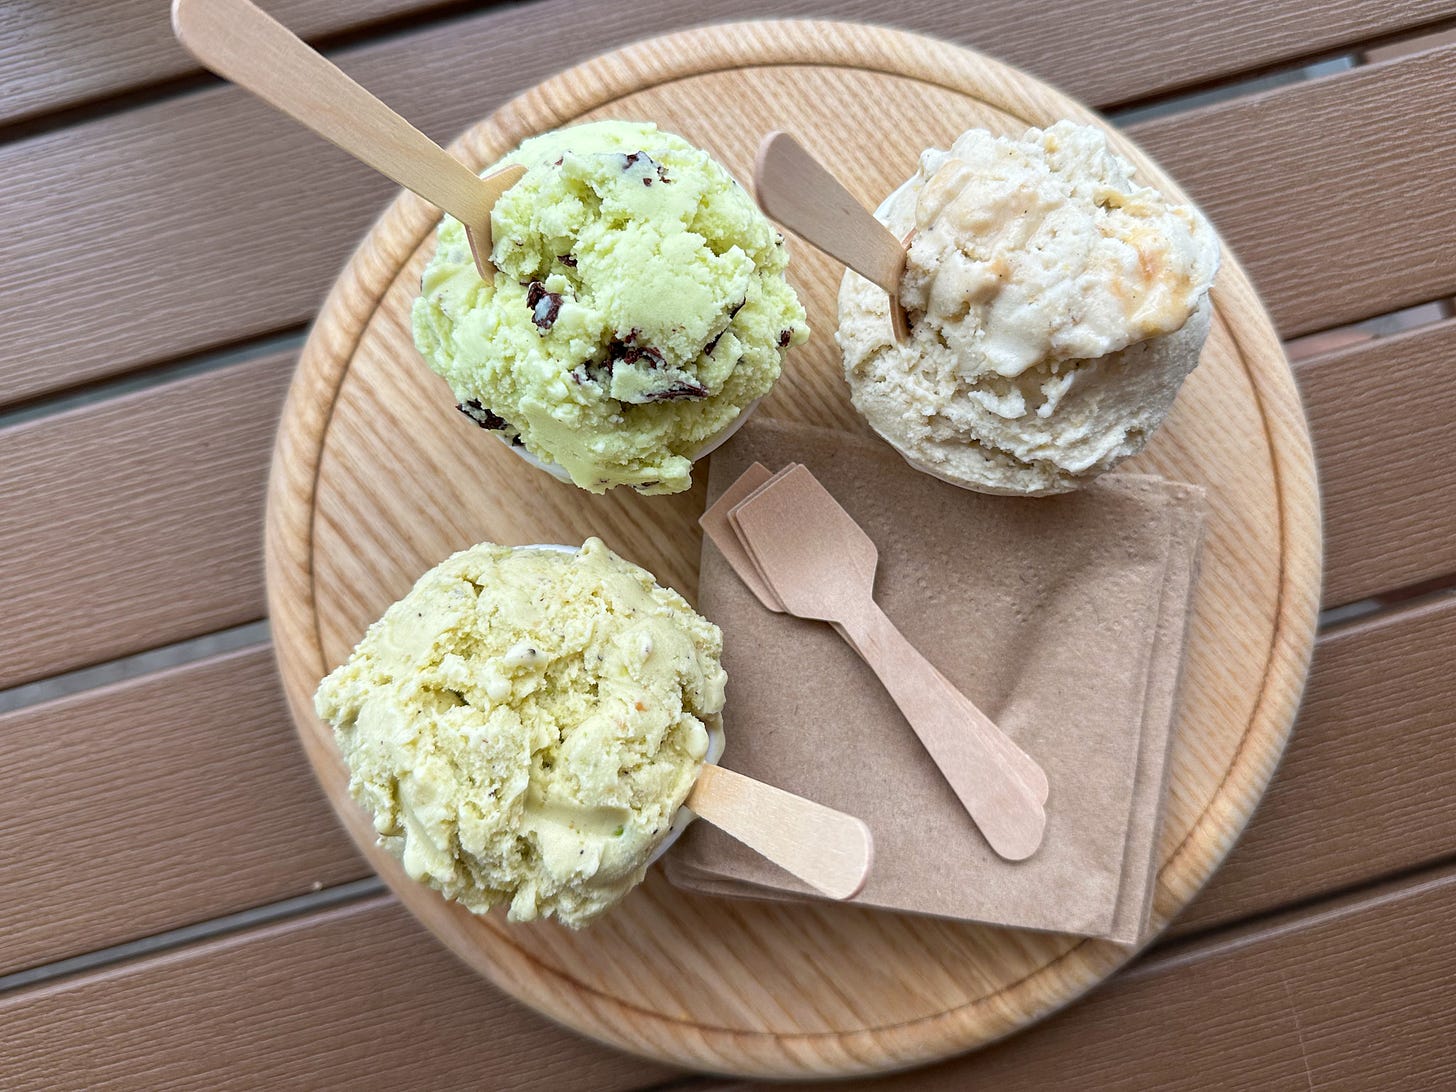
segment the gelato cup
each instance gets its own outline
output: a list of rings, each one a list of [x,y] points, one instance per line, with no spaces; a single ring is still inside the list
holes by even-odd
[[[380,844],[399,858],[408,874],[477,913],[507,903],[511,921],[551,916],[571,927],[585,926],[623,898],[694,817],[684,805],[706,763],[716,763],[723,750],[721,633],[679,596],[593,538],[578,548],[556,545],[509,547],[485,543],[460,552],[427,573],[367,631],[346,662],[320,682],[315,698],[318,714],[331,725],[350,774],[349,792],[372,815]]]
[[[784,275],[789,259],[782,238],[732,176],[703,150],[646,122],[603,121],[566,128],[527,140],[497,165],[521,164],[527,173],[501,196],[492,213],[494,277],[488,284],[478,276],[461,224],[445,216],[412,313],[414,340],[427,364],[448,382],[460,411],[483,428],[497,432],[549,472],[595,494],[623,486],[647,494],[677,493],[690,487],[692,463],[769,391],[780,374],[784,354],[809,336],[803,309]]]
[[[898,236],[911,235],[899,297],[912,323],[908,342],[893,338],[886,294],[854,272],[846,273],[839,296],[839,342],[854,405],[872,427],[917,468],[956,485],[987,493],[1039,495],[1072,490],[1140,450],[1167,415],[1185,378],[1196,366],[1212,320],[1209,293],[1220,259],[1217,238],[1203,215],[1134,180],[1134,168],[1111,149],[1102,130],[1065,121],[1014,139],[970,129],[945,150],[926,150],[915,175],[887,198],[876,214]]]

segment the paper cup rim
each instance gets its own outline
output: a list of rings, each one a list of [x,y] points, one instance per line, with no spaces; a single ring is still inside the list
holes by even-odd
[[[697,449],[690,459],[695,463],[705,458],[729,440],[746,422],[759,406],[765,396],[760,396],[744,406],[731,422]],[[497,432],[493,434],[499,442],[504,443],[516,456],[537,469],[566,484],[574,484],[568,472],[558,464],[533,454],[524,447],[513,443],[503,434]]]

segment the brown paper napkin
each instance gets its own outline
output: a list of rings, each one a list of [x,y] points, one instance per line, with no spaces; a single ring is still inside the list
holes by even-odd
[[[882,445],[838,432],[755,421],[712,458],[709,504],[751,463],[803,462],[862,525],[881,551],[875,597],[911,640],[1045,768],[1051,785],[1046,842],[1027,862],[1009,863],[992,853],[873,674],[828,626],[769,612],[755,600],[711,544],[705,542],[699,592],[702,610],[723,628],[729,685],[726,765],[865,819],[876,836],[875,866],[859,904],[1135,942],[1147,923],[1171,721],[1202,522],[1201,490],[1151,478],[1115,474],[1067,496],[1029,500],[971,494],[916,472]],[[797,899],[818,897],[798,881],[712,827],[696,823],[665,862],[672,883],[706,893]]]

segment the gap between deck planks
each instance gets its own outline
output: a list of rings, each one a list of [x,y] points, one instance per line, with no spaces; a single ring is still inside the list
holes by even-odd
[[[30,848],[0,860],[0,887],[6,894],[0,924],[0,975],[358,878],[369,873],[319,792],[292,732],[269,645],[262,645],[0,715],[0,779],[9,786],[9,803],[0,819],[0,842]]]
[[[1420,0],[1395,6],[1380,0],[1350,0],[1320,7],[1290,2],[1184,0],[1152,9],[1136,0],[1093,0],[1033,7],[1022,0],[986,0],[969,19],[962,6],[938,0],[910,0],[889,7],[881,0],[709,0],[695,4],[637,3],[631,20],[622,19],[622,8],[605,5],[599,17],[580,0],[571,5],[542,3],[515,20],[557,17],[564,9],[596,26],[601,50],[641,34],[727,18],[806,16],[873,21],[891,13],[897,26],[974,45],[1033,72],[1062,73],[1065,90],[1090,101],[1113,104],[1240,72],[1409,32],[1456,13],[1450,0]],[[21,5],[0,27],[0,125],[200,72],[172,40],[162,0],[75,0],[63,6]],[[369,32],[383,19],[394,30],[405,20],[462,14],[469,6],[449,0],[358,0],[343,6],[324,0],[265,0],[264,7],[300,34],[314,40],[362,29]],[[1220,34],[1203,33],[1213,17],[1225,28]],[[1108,58],[1108,64],[1086,65],[1087,55]],[[510,21],[503,23],[503,38],[515,29]],[[1117,63],[1131,58],[1135,47],[1139,63]]]
[[[0,716],[0,734],[7,742],[0,768],[12,786],[11,805],[0,825],[8,843],[45,849],[0,860],[0,886],[8,895],[0,921],[0,974],[68,957],[366,875],[369,870],[349,847],[301,758],[265,647],[219,657]],[[1305,702],[1283,767],[1231,858],[1176,926],[1175,932],[1208,927],[1440,859],[1451,851],[1456,824],[1456,762],[1443,742],[1455,726],[1456,678],[1447,669],[1448,649],[1456,644],[1456,594],[1434,602],[1392,611],[1328,633],[1318,643]]]
[[[160,1090],[217,1086],[225,1076],[255,1088],[389,1088],[504,1087],[568,1092],[640,1088],[672,1078],[677,1071],[619,1053],[555,1026],[501,993],[462,965],[388,898],[376,896],[354,904],[263,927],[0,998],[0,1086],[10,1090],[127,1086]]]
[[[1456,454],[1448,454],[1450,421],[1456,420],[1456,319],[1302,360],[1295,368],[1315,444],[1325,522],[1325,606],[1338,605],[1456,572]]]
[[[13,227],[0,238],[0,264],[9,306],[0,316],[0,335],[11,349],[0,383],[0,405],[303,322],[311,315],[350,247],[390,195],[390,185],[232,87],[191,94],[0,148],[0,172],[7,180],[0,213]],[[1130,131],[1205,204],[1251,271],[1286,334],[1293,335],[1456,292],[1456,252],[1440,242],[1456,232],[1456,208],[1449,199],[1444,144],[1432,138],[1456,111],[1455,47],[1446,47],[1134,126]],[[343,64],[432,132],[449,136],[569,58],[600,48],[598,13],[558,25],[526,19],[535,6],[494,10],[453,24],[344,52]],[[506,33],[515,46],[508,66],[474,63]],[[1055,80],[1080,67],[1041,69]]]
[[[0,508],[10,516],[0,527],[0,598],[9,604],[14,622],[0,633],[0,689],[256,619],[262,614],[261,520],[267,456],[294,354],[278,351],[0,431]],[[1305,359],[1295,367],[1309,410],[1320,465],[1326,524],[1326,606],[1333,606],[1456,572],[1456,452],[1442,437],[1447,422],[1456,416],[1456,320]],[[88,624],[80,629],[55,622],[84,614]],[[1398,373],[1401,383],[1373,382],[1370,377]]]
[[[1450,1005],[1449,986],[1456,974],[1456,933],[1447,927],[1456,909],[1456,870],[1450,867],[1327,907],[1165,953],[1155,953],[1039,1026],[978,1052],[936,1066],[878,1080],[820,1085],[864,1092],[947,1092],[986,1087],[1005,1092],[1054,1088],[1155,1088],[1163,1092],[1204,1092],[1209,1089],[1448,1088],[1456,1084],[1456,1009]],[[700,1092],[749,1092],[762,1084],[705,1082]]]
[[[161,1089],[193,1086],[222,1072],[247,1073],[251,1082],[267,1087],[385,1087],[640,1088],[672,1076],[671,1071],[607,1050],[546,1023],[460,966],[386,895],[14,994],[0,1001],[0,1024],[8,1047],[0,1056],[0,1084],[15,1089],[81,1088],[105,1081]],[[1141,1087],[1200,1090],[1213,1087],[1301,1088],[1336,1079],[1345,1087],[1446,1087],[1456,1078],[1456,1011],[1449,1003],[1449,983],[1456,975],[1456,933],[1445,926],[1456,912],[1456,874],[1450,865],[1334,905],[1153,954],[1045,1023],[972,1055],[882,1080],[819,1087],[898,1089]],[[692,1082],[691,1088],[743,1092],[754,1085]]]
[[[167,0],[71,0],[64,4],[25,3],[11,5],[0,25],[0,126],[69,107],[201,72],[194,60],[182,51],[171,35]],[[314,39],[431,7],[427,0],[353,0],[345,6],[329,0],[265,0],[262,6],[307,38]]]
[[[262,518],[269,449],[296,353],[284,351],[0,430],[0,558],[0,595],[12,617],[0,636],[0,688],[255,619],[263,615]]]
[[[1444,760],[1456,722],[1456,678],[1450,670],[1450,650],[1456,646],[1456,591],[1431,601],[1382,613],[1325,632],[1318,640],[1312,670],[1291,741],[1268,791],[1230,857],[1174,924],[1170,936],[1184,935],[1444,859],[1456,852],[1456,761]]]

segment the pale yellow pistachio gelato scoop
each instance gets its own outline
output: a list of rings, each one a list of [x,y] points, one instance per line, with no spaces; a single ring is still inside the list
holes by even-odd
[[[479,913],[507,903],[511,921],[553,916],[570,927],[584,926],[624,897],[643,877],[654,850],[663,842],[704,761],[724,703],[720,632],[678,595],[592,537],[577,551],[482,544],[455,555],[426,574],[370,628],[346,662],[322,681],[315,697],[318,714],[332,725],[351,776],[350,793],[372,814],[381,845],[400,857],[408,874]]]
[[[1219,263],[1217,238],[1201,213],[1133,180],[1134,168],[1111,150],[1101,129],[1064,121],[1014,140],[971,129],[946,150],[926,151],[915,174],[876,213],[899,236],[914,231],[899,297],[911,319],[912,339],[899,345],[891,335],[885,294],[851,272],[841,284],[838,337],[855,406],[912,464],[957,484],[991,493],[1036,494],[1066,492],[1140,450],[1167,414],[1185,377],[1195,367],[1211,321],[1208,293]]]

